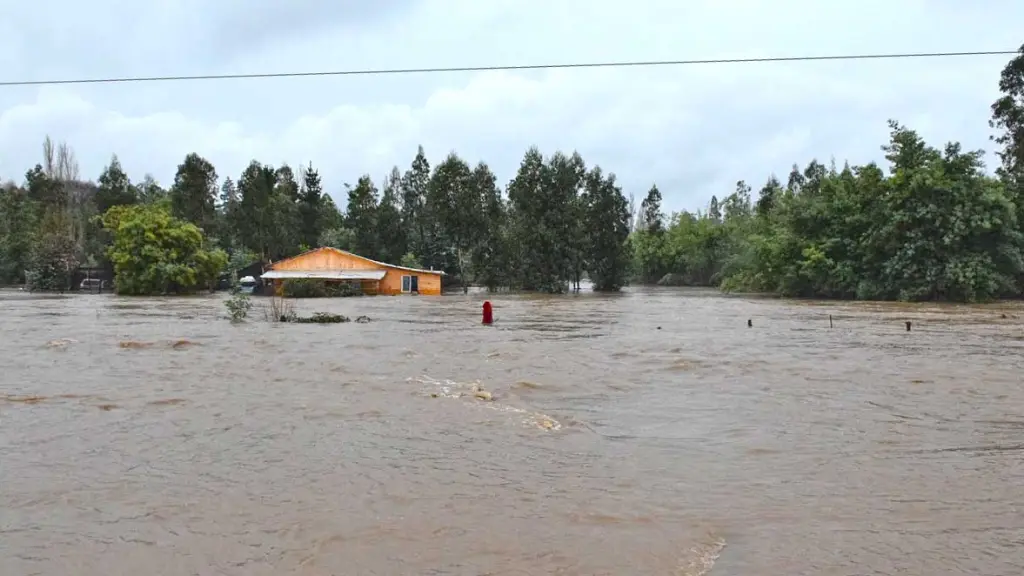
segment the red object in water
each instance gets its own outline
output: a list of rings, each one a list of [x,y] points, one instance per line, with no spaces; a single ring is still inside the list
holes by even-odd
[[[488,301],[483,302],[483,324],[488,325],[493,323],[493,312],[491,303]]]

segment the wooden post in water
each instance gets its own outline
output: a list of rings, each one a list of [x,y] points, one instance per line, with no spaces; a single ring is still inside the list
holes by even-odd
[[[831,330],[833,327],[833,321],[831,313],[829,316],[829,320],[830,328]]]
[[[905,324],[906,330],[907,332],[911,332],[912,326],[912,322],[910,321],[906,321]]]

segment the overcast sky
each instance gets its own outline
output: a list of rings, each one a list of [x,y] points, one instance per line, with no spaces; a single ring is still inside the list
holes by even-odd
[[[502,72],[0,88],[0,178],[21,181],[26,170],[40,160],[43,137],[67,141],[77,152],[83,176],[95,179],[114,152],[134,180],[149,172],[166,186],[183,156],[193,150],[213,161],[220,176],[236,177],[252,158],[271,164],[312,162],[343,207],[342,184],[369,172],[379,182],[396,163],[404,172],[421,143],[434,164],[453,149],[471,162],[487,160],[503,184],[512,177],[526,147],[536,144],[546,153],[577,149],[587,161],[616,173],[627,191],[639,197],[656,181],[670,210],[703,208],[712,194],[727,195],[742,178],[757,189],[773,171],[784,178],[793,162],[879,160],[891,116],[916,129],[935,145],[954,138],[969,148],[989,148],[988,108],[997,95],[998,73],[1010,57],[851,62],[721,65],[538,72]],[[35,0],[0,0],[0,80],[521,64],[536,63],[1016,49],[1023,43],[1024,2],[1017,0],[861,0],[855,3],[808,0],[214,0]]]

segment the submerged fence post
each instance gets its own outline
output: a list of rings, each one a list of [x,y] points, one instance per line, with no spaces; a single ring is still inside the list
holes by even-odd
[[[833,319],[831,314],[830,313],[829,318],[830,329],[833,328]]]

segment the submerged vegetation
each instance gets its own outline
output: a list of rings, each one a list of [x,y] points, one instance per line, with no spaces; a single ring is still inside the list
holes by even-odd
[[[230,298],[224,302],[232,322],[241,322],[246,319],[253,306],[251,299],[248,295],[241,292],[237,282],[232,287]]]
[[[287,279],[282,284],[283,294],[290,298],[321,298],[362,296],[363,292],[359,287],[348,283],[336,282],[330,282],[314,279]]]
[[[254,160],[238,177],[220,180],[214,166],[195,152],[184,157],[168,190],[149,177],[132,184],[115,156],[95,183],[81,182],[73,152],[66,144],[44,143],[44,160],[25,175],[24,185],[7,184],[0,193],[0,283],[25,283],[37,290],[71,289],[73,272],[81,263],[107,268],[121,294],[188,293],[211,288],[230,261],[235,270],[254,259],[279,260],[315,246],[332,246],[403,266],[440,269],[461,286],[472,283],[491,289],[568,292],[588,278],[597,291],[615,291],[630,282],[721,287],[725,290],[830,298],[975,301],[1024,295],[1024,49],[1005,67],[998,83],[1002,95],[991,108],[1001,164],[994,175],[986,172],[981,152],[965,150],[957,143],[931,147],[911,128],[891,120],[889,142],[883,146],[888,167],[824,164],[816,160],[792,168],[784,179],[771,175],[757,192],[743,180],[721,200],[716,196],[698,213],[663,214],[661,190],[652,185],[637,210],[612,173],[586,163],[578,153],[526,151],[518,170],[503,191],[486,162],[472,165],[454,153],[432,168],[421,147],[405,172],[395,167],[379,187],[366,175],[345,190],[347,205],[343,213],[324,190],[314,167],[269,166]],[[283,293],[294,298],[346,295],[322,283],[289,280]],[[271,318],[291,317],[275,297],[268,306]]]

